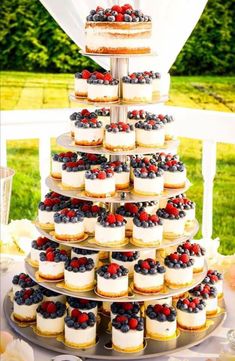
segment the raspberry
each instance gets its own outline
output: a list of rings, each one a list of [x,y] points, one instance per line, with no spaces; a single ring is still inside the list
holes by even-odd
[[[160,114],[159,113],[158,117],[161,121],[162,120],[164,119],[164,115]]]
[[[193,244],[191,250],[196,254],[198,254],[200,251],[200,246],[197,244]]]
[[[109,214],[107,217],[107,222],[111,224],[115,223],[116,222],[116,218],[114,214]]]
[[[91,74],[88,70],[84,69],[86,70],[83,70],[81,74],[82,74],[82,78],[85,79],[89,79],[91,75]]]
[[[61,196],[57,193],[55,192],[52,192],[50,197],[52,198],[57,197]]]
[[[123,303],[123,309],[127,311],[134,309],[133,308],[133,304],[129,303]]]
[[[171,312],[169,308],[165,307],[163,309],[163,314],[167,315],[166,316],[170,315]]]
[[[118,13],[122,13],[123,11],[122,7],[117,5],[113,5],[115,6],[112,6],[112,9],[111,7],[112,11],[116,11]]]
[[[67,217],[71,218],[75,216],[76,215],[75,211],[72,210],[67,213]]]
[[[46,250],[46,254],[50,252],[53,252],[55,250],[51,247],[48,247]]]
[[[130,318],[128,323],[131,330],[132,329],[136,329],[136,328],[138,324],[138,320],[134,318]]]
[[[68,255],[67,254],[66,250],[62,249],[61,251],[60,249],[60,254],[64,255]]]
[[[106,173],[104,171],[100,171],[98,174],[97,178],[100,179],[105,179],[106,177]]]
[[[79,265],[86,265],[87,263],[87,258],[85,257],[81,257],[78,259]]]
[[[142,221],[147,221],[149,218],[148,214],[146,212],[142,211],[139,215],[139,219]]]
[[[50,313],[55,313],[57,308],[56,309],[56,305],[52,302],[49,302],[48,306],[47,307],[47,312]]]
[[[104,80],[104,74],[100,73],[101,72],[96,72],[95,76],[96,74],[96,79],[99,79]]]
[[[105,80],[108,81],[112,81],[113,79],[111,74],[110,73],[106,73],[104,76],[104,82]]]
[[[124,218],[122,215],[116,214],[115,217],[116,217],[116,221],[119,222],[123,222]]]
[[[93,118],[89,120],[91,121],[90,122],[94,124],[98,123],[97,122],[97,118]],[[84,165],[84,160],[83,163]]]
[[[175,199],[171,200],[174,204],[178,204],[183,203],[182,200],[183,199],[177,198],[173,198]]]
[[[67,214],[69,211],[69,209],[67,208],[65,208],[61,210],[61,214],[63,215],[67,215]]]
[[[148,261],[142,261],[141,264],[141,268],[149,270],[150,269],[150,265],[149,265]]]
[[[74,268],[78,268],[80,265],[79,260],[77,259],[75,259],[71,261],[70,266]]]
[[[141,168],[141,173],[148,173],[148,172],[147,168]]]
[[[156,304],[154,307],[154,311],[157,313],[159,313],[163,312],[163,306],[159,304]]]
[[[198,298],[194,298],[193,301],[195,304],[196,305],[198,305],[200,303],[200,299]]]
[[[179,255],[176,253],[172,253],[170,256],[170,258],[173,262],[173,260],[177,260],[178,262],[179,258]]]
[[[98,213],[100,209],[100,207],[96,205],[95,205],[91,207],[91,212],[94,213]]]
[[[116,319],[116,321],[121,323],[126,321],[129,319],[125,316],[121,315],[122,316],[117,316]]]
[[[91,301],[84,299],[80,299],[80,303],[83,304],[87,304]]]
[[[183,300],[184,305],[185,304],[188,305],[190,304],[190,302],[187,298]]]
[[[87,322],[89,319],[88,315],[85,313],[80,313],[77,318],[78,322],[81,323]]]
[[[88,204],[84,204],[82,207],[82,211],[85,212],[90,210],[90,205]]]
[[[60,199],[58,198],[54,198],[52,199],[53,205],[58,204],[60,203]]]
[[[137,116],[139,114],[138,110],[133,110],[132,113],[133,116]]]
[[[129,129],[129,125],[127,124],[123,124],[122,126],[122,130],[125,131]]]
[[[87,124],[89,122],[87,118],[85,118],[81,120],[81,122]]]
[[[136,78],[136,74],[132,73],[134,74],[131,74],[129,75],[131,79],[135,79]]]
[[[47,206],[53,206],[53,202],[52,199],[48,198],[47,197],[44,201],[44,205]]]
[[[23,279],[23,280],[28,276],[26,274],[22,273],[21,273],[19,277],[19,279]]]
[[[169,203],[167,204],[165,210],[166,208],[167,213],[171,214],[175,216],[178,216],[179,214],[179,210],[171,204]]]
[[[186,198],[185,198],[181,200],[184,202],[182,203],[186,204],[190,202],[190,200]]]
[[[46,301],[42,303],[41,306],[41,307],[43,311],[47,311],[47,308],[50,302],[51,301]]]
[[[93,154],[88,154],[87,157],[90,161],[97,161],[98,158],[97,155]]]
[[[113,123],[112,124],[111,122],[110,127],[113,129],[117,128],[117,124]]]
[[[216,282],[218,281],[218,277],[216,275],[212,275],[211,274],[210,279]]]
[[[207,275],[213,274],[214,272],[214,270],[210,270],[212,269],[208,270]]]
[[[54,260],[54,253],[53,252],[50,252],[46,253],[46,260],[49,261],[53,262]]]
[[[133,256],[133,252],[123,252],[122,254],[127,257],[132,257]]]
[[[131,205],[130,210],[131,213],[133,214],[137,214],[138,212],[138,207],[135,205]]]
[[[82,115],[85,116],[89,115],[91,113],[87,110],[89,109],[82,109],[81,112]]]
[[[153,222],[158,222],[159,221],[159,217],[156,215],[151,215],[149,219]]]
[[[104,10],[104,8],[100,6],[97,6],[96,9],[96,13],[100,11],[100,10]]]
[[[188,307],[194,309],[196,306],[194,302],[190,302],[188,306],[190,306]]]
[[[144,156],[143,161],[145,164],[149,164],[150,160],[146,157],[145,158]]]
[[[154,120],[150,120],[149,122],[148,120],[148,124],[154,126],[155,125],[155,121]]]
[[[66,165],[66,167],[68,167],[72,168],[77,166],[77,162],[67,162]]]
[[[76,318],[77,320],[78,317],[81,313],[82,312],[77,309],[73,309],[71,313],[71,316],[72,318]]]
[[[172,166],[172,162],[171,161],[167,161],[166,164],[169,168],[170,167]]]
[[[189,259],[189,256],[188,255],[184,253],[184,255],[183,253],[180,257],[180,260],[184,263],[188,263]]]
[[[107,269],[107,271],[111,274],[116,274],[118,269],[119,269],[119,265],[115,264],[116,263],[113,263],[109,264],[109,265]]]
[[[42,237],[39,237],[36,242],[38,246],[42,246],[43,245],[47,242],[47,239]]]
[[[190,250],[192,246],[190,242],[188,241],[183,244],[183,248],[186,249]]]
[[[149,171],[157,172],[158,168],[156,167],[158,166],[152,165],[149,166]]]
[[[132,6],[129,4],[124,4],[122,7],[122,8],[124,12],[129,9],[132,10],[133,10]]]

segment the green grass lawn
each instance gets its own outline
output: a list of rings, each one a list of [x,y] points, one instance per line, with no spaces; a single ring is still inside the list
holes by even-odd
[[[75,107],[68,99],[68,95],[73,86],[73,76],[66,74],[46,74],[11,72],[1,72],[1,109],[29,109]],[[38,142],[34,140],[26,140],[22,141],[8,141],[8,165],[17,171],[14,179],[10,219],[28,218],[33,219],[37,212],[37,204],[39,200],[40,192],[38,164]],[[235,242],[234,238],[235,230],[234,214],[235,204],[235,145],[218,144],[217,151],[217,172],[214,185],[214,202],[213,237],[221,237],[221,252],[228,254],[235,252]],[[235,110],[235,77],[200,77],[172,77],[171,95],[168,104],[173,105],[230,112]],[[189,177],[193,184],[187,195],[197,203],[197,218],[201,222],[202,208],[202,194],[203,188],[201,172],[201,149],[202,145],[200,141],[182,138],[179,150],[182,160],[186,163]],[[52,151],[60,149],[56,146],[55,140],[52,140]],[[201,238],[200,231],[196,238]]]

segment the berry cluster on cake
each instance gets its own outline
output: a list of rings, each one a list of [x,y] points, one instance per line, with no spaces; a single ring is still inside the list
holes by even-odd
[[[141,120],[135,123],[136,133],[136,142],[138,146],[149,148],[156,147],[160,147],[164,145],[165,141],[165,127],[163,122],[157,118],[158,119],[147,119],[143,121]]]
[[[130,150],[135,148],[135,132],[134,125],[127,123],[122,122],[119,122],[115,123],[111,123],[105,126],[105,135],[104,144],[105,148],[110,150],[113,151],[126,150]]]
[[[144,211],[139,212],[141,213],[136,214],[134,218],[133,219],[133,223],[132,242],[137,245],[142,246],[153,246],[158,245],[161,243],[163,236],[163,225],[162,221],[156,214],[154,215],[149,214]]]
[[[48,248],[45,252],[41,252],[40,255],[38,274],[44,279],[51,280],[58,280],[63,279],[64,275],[64,271],[65,263],[68,259],[68,256],[66,251],[64,250]]]
[[[129,273],[128,274],[130,277],[133,276],[134,270],[134,266],[139,258],[140,257],[140,253],[137,251],[128,251],[120,252],[114,251],[116,252],[112,252],[110,257],[111,261],[111,262],[116,263],[123,266],[128,269]]]
[[[133,315],[140,316],[140,306],[138,302],[113,302],[111,305],[111,321],[118,315],[124,315],[131,316]]]
[[[159,261],[155,261],[154,259],[149,258],[144,260],[140,259],[134,266],[134,278],[133,282],[134,290],[143,293],[151,294],[152,293],[156,293],[162,290],[164,283],[164,279],[165,267],[161,265]]]
[[[128,111],[127,116],[128,120],[130,120],[137,121],[141,119],[144,120],[146,118],[146,114],[147,114],[144,109],[140,109],[142,110],[132,110]]]
[[[218,305],[217,289],[215,287],[211,286],[208,284],[200,284],[198,285],[189,291],[189,293],[193,296],[198,297],[203,300],[205,301],[206,307],[206,314],[209,315],[213,315],[217,313]]]
[[[80,72],[75,73],[74,80],[75,96],[80,97],[87,97],[88,93],[88,89],[87,80],[91,77],[92,73],[86,69],[85,69]]]
[[[66,207],[66,202],[70,199],[67,197],[65,197],[58,194],[54,192],[51,192],[46,195],[44,200],[40,201],[38,207],[38,222],[41,228],[48,230],[53,230],[54,228],[54,216],[57,211],[61,210]]]
[[[77,248],[73,247],[71,251],[71,258],[78,257],[78,258],[83,257],[92,258],[94,262],[95,267],[99,266],[98,265],[99,259],[99,251],[85,249]]]
[[[185,212],[180,210],[175,207],[171,203],[167,203],[166,207],[165,208],[161,208],[157,210],[157,214],[162,221],[163,223],[163,232],[164,236],[168,238],[180,236],[184,234],[186,219],[185,221],[186,216]]]
[[[52,249],[58,248],[59,244],[56,242],[52,241],[45,237],[39,237],[35,240],[33,240],[31,244],[30,259],[35,265],[38,265],[40,256],[41,251],[45,251],[49,248],[53,248]]]
[[[206,324],[206,306],[205,301],[197,297],[188,297],[186,298],[180,298],[177,303],[176,307],[177,309],[177,322],[180,327],[180,328],[188,330],[197,330],[203,328]]]
[[[75,258],[69,259],[65,262],[64,269],[64,278],[65,286],[70,289],[78,291],[83,291],[93,289],[95,276],[95,266],[94,262],[92,258],[83,257],[77,258],[79,257],[73,257]]]
[[[71,136],[74,137],[75,127],[75,125],[76,121],[80,121],[85,118],[91,119],[98,118],[98,116],[96,112],[91,112],[87,109],[83,109],[79,112],[75,112],[71,114],[69,118],[70,120],[70,122]],[[101,119],[98,120],[101,121]]]
[[[163,170],[161,169],[157,166],[151,164],[151,165],[145,167],[139,168],[135,168],[134,171],[134,192],[141,195],[159,195],[163,192],[164,186]]]
[[[44,301],[37,307],[36,314],[36,327],[40,334],[47,336],[55,336],[62,333],[64,329],[64,319],[66,315],[66,306],[64,303],[58,302],[48,301]]]
[[[165,136],[165,140],[171,140],[174,138],[175,134],[175,124],[173,116],[171,115],[166,114],[166,115],[161,114],[147,113],[146,118],[147,119],[160,121],[164,124]],[[154,85],[154,79],[153,81],[153,87]]]
[[[126,189],[129,187],[130,181],[130,169],[129,164],[119,161],[111,161],[113,162],[104,163],[101,165],[101,169],[112,169],[114,173],[115,182],[115,186],[117,190]]]
[[[167,188],[171,188],[176,189],[184,187],[186,182],[186,168],[184,165],[184,163],[178,160],[167,160],[167,161],[159,163],[158,165],[164,172],[164,187]]]
[[[114,102],[118,100],[119,96],[119,80],[115,79],[109,72],[105,73],[98,72],[94,72],[87,81],[88,95],[87,94],[88,100],[88,101],[95,102]]]
[[[89,118],[85,117],[75,122],[74,135],[74,140],[76,145],[89,146],[101,145],[103,141],[104,135],[104,129],[103,125],[101,121],[99,121],[97,117],[91,118]]]
[[[164,262],[166,272],[165,275],[165,281],[168,286],[172,288],[178,288],[186,286],[191,284],[193,279],[193,265],[194,261],[187,253],[183,253],[181,254],[177,252],[174,252],[165,257]]]
[[[82,153],[81,155],[81,159],[86,163],[84,164],[89,164],[91,169],[97,168],[101,167],[102,164],[107,162],[109,160],[103,155],[96,154]]]
[[[27,322],[31,322],[36,320],[36,312],[37,308],[42,301],[43,300],[43,296],[40,290],[38,289],[29,288],[27,289],[23,289],[19,291],[16,292],[14,296],[13,309],[13,315],[16,320],[21,321]]]
[[[76,162],[78,157],[77,153],[68,151],[69,152],[56,153],[52,156],[51,173],[52,178],[61,179],[62,175],[62,167],[64,163],[71,162]]]
[[[177,324],[176,317],[176,311],[174,307],[165,303],[163,304],[156,303],[155,305],[149,305],[146,310],[146,332],[149,337],[153,339],[166,339],[171,338],[176,335]]]
[[[208,270],[207,275],[202,282],[204,284],[208,284],[216,288],[218,295],[218,297],[221,297],[223,294],[223,275],[219,272],[216,270],[210,270],[212,269]]]
[[[98,268],[97,273],[97,293],[103,296],[109,297],[113,297],[113,298],[117,297],[128,296],[128,269],[123,266],[116,263],[109,263]]]
[[[185,212],[186,216],[186,225],[190,225],[195,219],[195,209],[196,207],[194,202],[187,198],[182,194],[178,196],[177,196],[174,198],[170,198],[168,201],[168,203],[170,203],[178,209],[182,210]]]
[[[68,309],[68,314],[71,315],[71,314],[74,309],[78,309],[81,312],[92,312],[96,317],[98,313],[98,303],[95,301],[80,298],[70,297],[71,296],[67,297]]]
[[[103,170],[97,169],[99,168],[95,168],[90,170],[85,173],[85,192],[87,196],[98,198],[104,198],[112,196],[114,196],[115,192],[115,180],[114,173],[112,169],[113,168],[106,168]]]
[[[125,241],[125,227],[126,221],[122,215],[118,214],[110,213],[106,213],[108,214],[102,214],[102,215],[98,217],[97,222],[95,228],[95,237],[96,243],[100,245],[105,246],[111,245],[112,246],[117,245],[122,245]]]
[[[98,217],[102,216],[101,215],[106,213],[106,209],[105,208],[94,204],[85,203],[79,208],[83,214],[84,218],[84,229],[86,233],[90,234],[94,234],[97,221]]]
[[[78,240],[84,237],[85,232],[84,229],[84,216],[82,212],[78,209],[63,208],[61,211],[55,213],[54,216],[55,234],[54,234],[56,239],[65,241],[68,240]]]
[[[14,294],[18,291],[25,289],[33,288],[37,290],[38,286],[35,281],[31,279],[31,277],[23,272],[17,275],[14,275],[12,282],[13,294]]]
[[[127,236],[130,236],[132,234],[133,228],[133,219],[140,210],[140,206],[134,203],[125,203],[123,206],[119,206],[116,211],[116,213],[121,215],[125,218],[126,222],[126,232]]]
[[[66,296],[62,294],[60,294],[44,287],[40,285],[39,284],[39,289],[43,295],[43,302],[49,301],[52,302],[56,303],[57,302],[64,303],[65,305],[66,301]]]
[[[123,77],[122,80],[122,84],[123,100],[129,102],[151,102],[152,98],[153,89],[152,84],[152,80],[147,74],[139,73],[133,73],[131,74]]]
[[[177,252],[181,254],[182,253],[187,253],[194,261],[193,268],[193,272],[196,273],[200,272],[202,271],[204,267],[205,257],[205,252],[206,254],[205,248],[201,247],[199,244],[195,243],[191,243],[190,241],[186,241],[186,242],[182,244],[177,247]]]
[[[85,184],[85,172],[90,169],[90,165],[86,163],[83,159],[79,159],[79,160],[73,162],[69,162],[63,163],[62,168],[62,177],[61,182],[62,186],[68,189],[75,190],[80,190],[84,188]]]

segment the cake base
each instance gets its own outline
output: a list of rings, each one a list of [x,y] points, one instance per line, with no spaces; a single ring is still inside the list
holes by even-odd
[[[180,233],[166,232],[167,233],[163,232],[163,234],[164,238],[171,239],[172,239],[183,236],[184,234],[185,233]]]
[[[55,172],[51,172],[51,177],[57,180],[60,180],[62,178],[60,173],[55,173],[57,172],[53,173]]]
[[[78,187],[74,187],[70,185],[63,183],[61,183],[61,188],[65,190],[80,190],[80,191],[84,189],[85,186],[85,182],[82,186]]]
[[[36,321],[36,316],[32,318],[33,317],[22,317],[22,316],[17,314],[14,312],[13,311],[12,315],[15,320],[21,322],[30,322],[28,323]]]
[[[45,223],[37,222],[37,225],[44,230],[49,231],[54,230],[54,224],[50,223]]]
[[[64,234],[63,235],[57,234],[55,231],[54,236],[56,239],[64,241],[69,240],[79,240],[84,238],[85,234],[86,233],[82,233],[74,235],[70,235]]]
[[[185,186],[185,182],[181,183],[175,184],[164,183],[164,188],[169,188],[173,189],[184,188]]]
[[[165,279],[165,284],[170,288],[175,289],[182,288],[188,286],[189,286],[193,283],[191,282],[193,281],[185,283],[181,284],[178,284],[172,283]]]
[[[79,92],[75,91],[75,97],[79,98],[83,98],[87,97],[87,92]]]
[[[118,247],[116,246],[120,247],[125,246],[127,243],[128,245],[129,239],[126,238],[120,241],[117,241],[107,242],[104,244],[105,243],[100,243],[94,239],[94,243],[100,246],[105,247]]]
[[[161,240],[157,240],[153,242],[142,242],[142,240],[141,239],[131,238],[130,242],[134,245],[137,246],[142,247],[146,247],[157,246],[161,244]]]
[[[157,293],[163,290],[164,286],[165,285],[161,285],[157,287],[153,288],[142,288],[136,287],[135,283],[133,286],[133,291],[142,294],[152,294]]]
[[[144,343],[143,343],[137,347],[131,347],[121,348],[112,343],[112,346],[113,350],[120,352],[129,353],[139,352],[143,350],[145,346]]]
[[[201,330],[202,331],[206,328],[206,324],[201,325],[199,326],[195,326],[189,327],[182,325],[178,322],[177,321],[177,325],[180,329],[184,330],[195,331],[193,330],[197,331]]]
[[[116,151],[124,151],[131,150],[135,149],[135,145],[129,146],[113,146],[106,143],[103,144],[103,145],[105,149],[110,150],[115,152]]]
[[[115,96],[116,97],[100,97],[93,99],[92,99],[88,97],[88,101],[91,102],[114,102],[118,101],[119,98]]]
[[[135,97],[131,98],[123,98],[123,102],[134,103],[147,103],[152,101],[152,98],[140,97]]]
[[[47,280],[52,281],[56,281],[60,280],[64,278],[64,273],[61,273],[55,276],[56,275],[51,276],[53,275],[47,275],[41,274],[38,270],[35,275],[36,277],[37,281],[39,281],[39,279],[37,279],[38,277],[43,279],[42,280],[42,281],[46,281]]]
[[[178,329],[177,331],[175,331],[172,335],[166,336],[161,335],[157,333],[147,332],[147,337],[155,340],[165,341],[174,339],[178,337],[179,333]]]
[[[90,142],[85,140],[83,141],[77,141],[75,138],[74,143],[75,141],[75,145],[88,146],[93,146],[102,145],[102,139],[98,139],[97,141],[92,141]]]
[[[148,196],[160,196],[161,194],[162,193],[147,192],[146,192],[139,190],[133,189],[132,191],[134,194]]]
[[[115,186],[117,190],[122,190],[130,188],[129,187],[129,183],[124,183],[126,184],[116,184]]]
[[[99,194],[95,193],[92,193],[86,190],[85,191],[85,195],[89,197],[98,198],[104,198],[111,197],[115,195],[115,191],[110,193],[103,193]]]
[[[62,288],[73,291],[88,291],[93,290],[94,286],[94,283],[93,282],[85,286],[81,287],[74,286],[70,284],[63,282],[61,282],[57,284],[56,287],[61,288]]]
[[[141,147],[150,148],[164,147],[164,144],[159,143],[153,144],[146,144],[138,142],[137,141],[137,146]]]
[[[118,294],[115,294],[110,292],[106,292],[99,290],[99,289],[97,286],[96,293],[98,294],[105,297],[109,297],[116,298],[128,296],[128,291],[123,291]]]
[[[35,333],[36,334],[40,336],[53,337],[55,337],[63,333],[61,332],[50,332],[39,330],[41,329],[37,326],[35,327],[33,327],[33,329]]]
[[[94,346],[96,343],[96,339],[95,339],[90,342],[78,344],[70,342],[69,341],[65,339],[64,342],[65,345],[73,348],[86,348]]]

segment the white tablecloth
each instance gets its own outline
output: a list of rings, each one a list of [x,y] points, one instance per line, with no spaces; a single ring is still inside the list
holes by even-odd
[[[170,354],[170,356],[178,357],[181,361],[183,358],[187,358],[191,361],[204,361],[209,358],[215,360],[221,350],[222,346],[226,339],[226,335],[228,330],[235,327],[235,292],[230,289],[225,283],[224,289],[226,306],[227,308],[228,316],[223,325],[223,326],[216,330],[215,333],[206,340],[199,345],[173,354]],[[21,261],[14,261],[14,264],[10,266],[9,270],[1,275],[1,330],[11,330],[7,324],[3,314],[3,302],[5,295],[9,290],[11,286],[11,282],[13,275],[24,271],[24,263]],[[51,352],[42,348],[32,345],[34,349],[35,355],[35,361],[50,361],[52,357],[56,355],[56,352]],[[170,357],[156,357],[158,358],[148,359],[150,361],[167,361]]]

